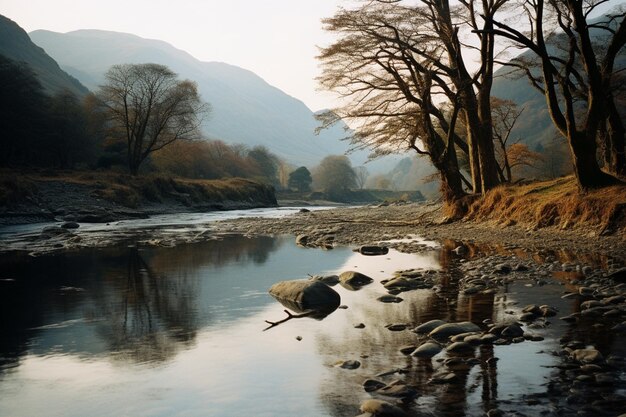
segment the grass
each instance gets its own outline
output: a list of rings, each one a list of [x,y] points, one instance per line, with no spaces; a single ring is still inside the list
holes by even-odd
[[[503,185],[489,191],[481,198],[471,197],[462,202],[460,207],[448,207],[446,215],[450,216],[456,212],[464,212],[463,218],[467,220],[494,221],[501,225],[523,224],[532,228],[557,227],[562,229],[577,228],[593,228],[605,233],[626,235],[626,186],[620,185],[584,192],[579,191],[573,176],[551,180],[521,185]]]

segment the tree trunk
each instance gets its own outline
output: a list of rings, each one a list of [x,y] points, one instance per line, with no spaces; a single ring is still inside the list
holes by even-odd
[[[572,156],[573,168],[580,188],[584,190],[601,187],[617,183],[617,179],[606,173],[601,170],[596,157],[597,147],[595,138],[589,138],[582,132],[579,131],[569,132],[568,139]]]
[[[623,122],[613,100],[608,100],[609,113],[608,122],[608,131],[605,140],[605,151],[608,158],[606,158],[607,166],[608,170],[613,174],[622,176],[626,175],[625,135],[626,133]]]
[[[460,171],[459,170],[457,157],[453,146],[446,154],[443,161],[433,161],[440,174],[441,184],[441,190],[444,201],[450,203],[466,195],[463,188]]]

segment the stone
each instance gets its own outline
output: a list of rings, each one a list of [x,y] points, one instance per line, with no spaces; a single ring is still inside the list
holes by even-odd
[[[309,239],[310,239],[308,235],[301,234],[296,236],[296,244],[300,246],[307,246],[308,242],[309,244]]]
[[[588,364],[600,362],[603,360],[602,354],[597,350],[593,348],[587,348],[585,349],[577,349],[571,352],[570,357],[574,360],[580,363],[584,364]]]
[[[436,328],[442,325],[448,323],[442,320],[431,320],[418,326],[413,330],[416,333],[421,334],[425,334],[429,333],[435,329]]]
[[[376,380],[372,379],[368,379],[363,383],[363,387],[366,392],[372,392],[384,387],[387,385],[383,382]]]
[[[333,286],[339,283],[339,276],[337,275],[327,275],[323,276],[319,275],[315,275],[310,277],[311,280],[319,281],[325,283],[326,285]]]
[[[44,227],[42,230],[41,235],[46,236],[51,236],[68,235],[72,233],[68,230],[68,229],[56,226],[47,226],[49,227]]]
[[[401,277],[396,277],[387,281],[382,285],[389,290],[393,289],[406,290],[415,289],[419,286],[420,282],[416,280],[410,279],[400,276]]]
[[[507,274],[511,272],[512,271],[512,267],[508,264],[506,263],[502,263],[497,265],[494,267],[494,272],[495,272],[499,274]]]
[[[400,297],[388,294],[386,295],[384,295],[377,298],[378,301],[385,303],[399,303],[403,301],[404,300]]]
[[[443,339],[448,338],[455,335],[463,333],[478,332],[482,329],[475,324],[470,322],[461,322],[457,323],[447,323],[439,326],[430,332],[428,336],[438,339]]]
[[[540,307],[541,313],[544,317],[552,317],[557,315],[558,311],[556,308],[547,305],[543,305]]]
[[[354,271],[347,271],[339,274],[339,280],[342,285],[346,285],[355,288],[359,288],[372,282],[373,282],[373,279],[361,273]]]
[[[355,360],[345,360],[347,361],[342,361],[335,364],[335,366],[344,369],[351,369],[349,370],[358,369],[361,365],[360,361]]]
[[[378,390],[377,393],[387,396],[405,399],[413,398],[417,396],[418,392],[414,387],[405,384],[400,381],[395,381]]]
[[[286,307],[300,313],[313,310],[334,310],[340,305],[340,296],[337,292],[327,285],[321,282],[307,279],[298,280],[282,281],[275,284],[269,289],[269,293]]]
[[[514,338],[523,336],[524,332],[522,328],[518,325],[516,324],[512,324],[503,329],[501,335],[501,336],[509,338]]]
[[[389,417],[405,417],[406,415],[404,411],[398,407],[388,402],[383,401],[374,399],[368,399],[361,404],[360,411],[364,413],[367,413],[372,416]]]
[[[406,329],[408,325],[404,324],[389,324],[384,327],[391,331],[402,331]]]
[[[410,345],[406,346],[402,346],[399,350],[402,354],[407,355],[411,354],[412,352],[416,350],[417,347],[414,345]]]
[[[458,378],[455,373],[451,372],[449,372],[439,375],[433,376],[429,382],[433,384],[447,384],[454,383],[458,381]]]
[[[411,354],[411,356],[421,358],[431,358],[441,352],[442,348],[439,344],[432,342],[426,342],[414,350]]]
[[[370,245],[364,245],[359,248],[357,251],[363,255],[370,256],[377,256],[384,255],[388,254],[389,250],[388,248],[384,246]]]
[[[468,343],[464,342],[454,342],[446,348],[447,351],[452,353],[463,354],[470,354],[474,353],[475,349],[476,348],[472,345]]]
[[[62,224],[61,227],[65,229],[76,229],[80,227],[80,226],[77,222],[69,221]]]

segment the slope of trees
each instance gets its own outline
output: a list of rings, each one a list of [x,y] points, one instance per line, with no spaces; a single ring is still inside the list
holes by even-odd
[[[80,101],[70,92],[62,92],[51,97],[46,95],[34,72],[26,64],[18,63],[0,55],[0,130],[0,166],[37,166],[61,168],[71,168],[81,164],[91,163],[95,160],[94,142],[88,131],[88,116]]]

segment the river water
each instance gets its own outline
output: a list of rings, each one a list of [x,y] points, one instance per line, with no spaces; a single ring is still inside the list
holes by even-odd
[[[58,416],[277,416],[357,416],[361,402],[371,397],[361,386],[364,380],[393,369],[403,371],[383,378],[387,382],[401,378],[418,387],[421,395],[406,409],[415,415],[457,416],[482,415],[496,404],[526,407],[529,416],[544,410],[548,401],[542,400],[538,410],[528,398],[546,398],[550,381],[557,376],[560,359],[552,353],[560,349],[557,335],[567,331],[567,324],[558,320],[548,328],[534,330],[545,340],[502,346],[485,346],[476,351],[480,363],[460,375],[464,382],[453,387],[429,384],[429,380],[437,371],[438,361],[410,358],[399,352],[401,346],[421,343],[417,335],[408,330],[396,332],[385,328],[386,324],[407,323],[411,327],[435,318],[481,323],[486,319],[498,321],[529,303],[550,303],[564,315],[578,308],[572,300],[562,299],[562,285],[548,285],[538,288],[513,281],[503,292],[465,296],[457,291],[455,271],[449,268],[450,251],[434,242],[421,254],[404,254],[392,250],[387,256],[367,257],[341,246],[329,251],[296,247],[293,237],[254,237],[227,235],[218,240],[166,248],[142,248],[135,245],[31,257],[13,255],[0,257],[0,417]],[[265,331],[266,322],[285,318],[284,308],[266,293],[276,281],[306,277],[310,274],[332,274],[354,269],[370,276],[376,281],[357,292],[336,285],[343,307],[322,320],[294,319]],[[379,280],[389,278],[394,271],[416,268],[442,271],[442,291],[418,290],[402,293],[403,303],[384,304],[375,299],[386,292]],[[333,366],[342,360],[360,360],[361,366],[353,371]]]

